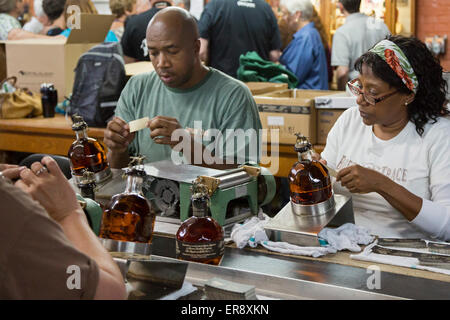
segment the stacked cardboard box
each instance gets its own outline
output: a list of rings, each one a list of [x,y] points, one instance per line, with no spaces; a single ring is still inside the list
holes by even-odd
[[[39,92],[41,83],[53,83],[58,91],[58,97],[60,101],[72,92],[74,77],[74,70],[81,55],[97,44],[103,42],[114,18],[114,15],[104,15],[80,14],[80,29],[73,29],[67,39],[36,39],[5,41],[0,44],[0,52],[6,53],[6,73],[7,77],[16,76],[18,80],[17,85],[21,87],[25,87],[35,92]]]

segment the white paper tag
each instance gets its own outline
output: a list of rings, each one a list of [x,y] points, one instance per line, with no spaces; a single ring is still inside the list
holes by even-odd
[[[284,117],[282,116],[268,116],[267,118],[267,122],[269,126],[284,126]]]
[[[333,177],[337,177],[337,171],[333,169],[326,165],[324,165],[327,169],[329,173],[329,175]]]
[[[130,132],[131,133],[133,132],[138,131],[147,127],[147,124],[149,120],[148,116],[143,118],[135,120],[129,122]]]

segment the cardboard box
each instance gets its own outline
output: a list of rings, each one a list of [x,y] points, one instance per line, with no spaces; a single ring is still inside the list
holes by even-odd
[[[139,61],[141,62],[137,62],[125,64],[125,71],[127,79],[128,79],[133,76],[141,73],[154,71],[154,68],[152,63],[148,61]]]
[[[316,143],[322,145],[326,145],[326,140],[329,132],[339,117],[346,109],[317,109],[317,138]]]
[[[340,115],[348,108],[357,106],[356,97],[352,96],[345,92],[339,92],[341,93],[325,96],[315,97],[315,105],[317,113],[317,139],[316,143],[324,145],[326,144],[327,135]]]
[[[259,113],[263,128],[268,130],[267,138],[262,142],[271,142],[270,135],[271,130],[275,129],[279,129],[279,144],[295,144],[296,140],[295,133],[299,132],[306,136],[312,144],[316,144],[316,113],[314,105],[314,98],[321,95],[329,95],[336,91],[314,90],[306,90],[294,89],[292,90],[285,90],[273,92],[254,97],[259,109]]]
[[[287,83],[281,83],[261,82],[246,82],[245,84],[248,86],[253,96],[275,91],[285,90],[289,88]]]
[[[80,14],[80,29],[73,29],[67,39],[34,39],[7,41],[5,45],[6,49],[6,63],[7,77],[16,76],[18,80],[17,85],[20,87],[25,87],[35,92],[39,92],[41,83],[53,83],[58,91],[58,97],[59,101],[63,100],[65,95],[69,95],[72,91],[75,73],[74,70],[81,55],[97,44],[103,42],[114,18],[114,15],[104,15]]]
[[[316,109],[346,109],[352,107],[357,106],[356,102],[357,98],[345,92],[340,92],[335,94],[320,96],[315,97],[315,105]]]

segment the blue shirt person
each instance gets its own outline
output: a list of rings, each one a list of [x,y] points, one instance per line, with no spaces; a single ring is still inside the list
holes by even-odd
[[[302,89],[328,90],[328,75],[326,55],[319,33],[314,26],[314,22],[310,22],[295,33],[292,40],[283,52],[282,56],[280,58],[280,62],[284,65],[297,76],[299,82],[297,88]]]

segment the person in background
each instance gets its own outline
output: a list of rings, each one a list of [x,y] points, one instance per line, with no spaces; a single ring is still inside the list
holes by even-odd
[[[336,182],[332,185],[335,192],[351,195],[355,214],[355,222],[370,229],[372,233],[381,237],[410,238],[450,240],[450,125],[449,112],[445,106],[447,90],[440,63],[419,39],[400,36],[391,36],[377,44],[355,61],[355,69],[359,72],[359,76],[348,83],[349,91],[357,96],[358,107],[347,109],[338,119],[328,135],[325,148],[321,155],[329,167],[338,171]]]
[[[219,169],[231,168],[248,161],[258,162],[259,153],[251,147],[259,148],[259,132],[261,125],[257,108],[250,91],[245,84],[215,69],[202,64],[199,57],[200,44],[197,24],[192,14],[178,7],[169,7],[158,12],[149,23],[147,31],[147,43],[152,64],[155,71],[141,74],[131,77],[122,92],[115,111],[115,116],[107,125],[104,137],[104,142],[108,149],[108,160],[112,168],[122,168],[128,164],[130,155],[144,154],[151,162],[162,160],[171,160],[173,155],[182,153],[188,163],[213,167]],[[201,132],[206,130],[219,132],[215,138],[214,159],[205,159],[206,147],[211,151],[210,144],[205,146]],[[147,124],[148,129],[130,133],[129,121],[149,117]],[[229,144],[230,140],[235,141],[232,132],[237,129],[241,129],[245,132],[256,132],[253,137],[246,135],[245,141]],[[188,135],[181,137],[184,143],[184,137],[195,145],[189,149],[177,150],[178,139],[174,134],[182,133]],[[200,139],[194,137],[196,130],[200,135]],[[215,159],[226,160],[220,162]]]
[[[336,74],[338,90],[345,90],[347,81],[357,78],[358,74],[354,67],[354,63],[360,56],[377,43],[388,36],[390,32],[384,22],[359,12],[360,8],[361,0],[339,0],[337,5],[346,18],[344,25],[337,29],[333,37],[331,65],[336,68]]]
[[[43,0],[34,0],[33,4],[34,16],[32,16],[31,20],[28,22],[23,26],[23,30],[37,34],[39,34],[43,31],[47,18],[43,10],[42,5]]]
[[[277,62],[281,54],[281,43],[277,20],[270,5],[263,0],[250,0],[246,1],[234,0],[212,0],[207,3],[198,23],[201,43],[200,58],[208,65],[221,71],[233,77],[237,77],[237,71],[239,67],[239,56],[250,51],[255,51],[262,59],[270,61]]]
[[[124,31],[124,27],[125,21],[127,17],[136,13],[136,0],[110,0],[109,4],[111,12],[115,15],[115,19],[112,24],[110,30],[115,34],[119,41],[121,40]]]
[[[173,0],[173,5],[184,9],[188,11],[190,10],[190,1],[188,0]]]
[[[331,65],[331,49],[330,45],[328,41],[328,33],[327,33],[319,15],[316,9],[313,6],[313,15],[311,19],[311,20],[314,24],[315,27],[319,33],[325,52],[327,62],[328,80],[328,81],[330,85],[333,80],[333,69]]]
[[[0,40],[9,40],[13,37],[10,36],[11,31],[15,29],[21,29],[22,27],[20,23],[17,18],[23,13],[24,9],[24,5],[22,0],[0,0]]]
[[[43,0],[42,6],[48,21],[47,24],[48,25],[46,34],[49,36],[55,36],[61,34],[65,28],[64,11],[66,3],[66,0]]]
[[[142,13],[128,17],[125,23],[125,27],[121,42],[125,63],[128,63],[140,61],[150,61],[146,41],[146,32],[148,24],[155,14],[162,9],[172,5],[172,0],[150,0],[150,9]]]
[[[312,21],[314,8],[310,0],[282,0],[281,4],[289,14],[288,23],[296,27],[297,31],[294,35],[292,40],[284,50],[280,58],[280,63],[284,65],[297,76],[299,82],[297,88],[304,89],[328,90],[328,70],[325,50],[320,35]]]
[[[41,162],[32,163],[31,168],[0,164],[0,224],[4,229],[0,236],[0,257],[2,271],[6,276],[0,277],[0,299],[47,299],[54,300],[77,299],[126,299],[125,283],[119,268],[110,255],[103,247],[89,226],[87,219],[69,182],[51,157],[44,157]],[[18,179],[13,186],[11,179]]]

